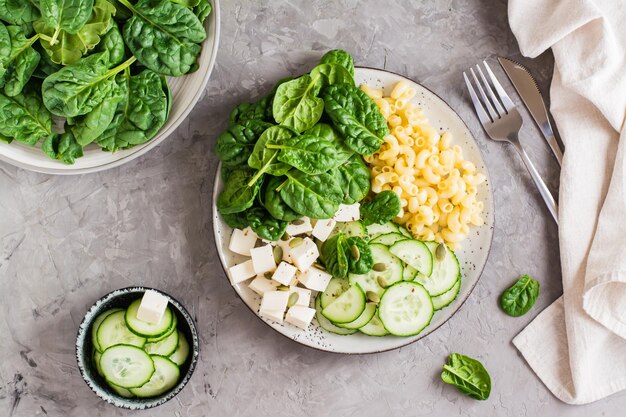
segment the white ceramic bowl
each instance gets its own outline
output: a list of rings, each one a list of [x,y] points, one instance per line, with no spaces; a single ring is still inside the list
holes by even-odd
[[[51,159],[41,151],[40,146],[33,147],[14,141],[10,145],[0,141],[0,159],[13,165],[26,169],[43,173],[63,175],[81,174],[99,171],[121,165],[144,154],[167,138],[182,122],[188,115],[202,95],[214,66],[219,41],[220,27],[220,15],[219,0],[211,0],[214,9],[206,21],[207,37],[203,44],[203,49],[198,61],[199,69],[194,73],[181,77],[168,77],[168,83],[172,92],[173,105],[169,119],[156,136],[148,142],[129,149],[112,153],[102,151],[98,146],[92,145],[85,148],[83,157],[77,159],[75,165],[68,165]]]
[[[283,325],[262,318],[270,327],[297,342],[307,346],[330,352],[357,354],[381,352],[401,347],[420,339],[434,331],[456,313],[475,287],[486,263],[492,240],[494,220],[493,200],[488,173],[477,144],[464,122],[440,97],[424,87],[400,75],[383,70],[359,67],[355,72],[355,78],[357,85],[363,84],[384,89],[386,96],[390,94],[392,87],[401,80],[408,81],[417,92],[413,102],[424,110],[430,122],[435,128],[451,132],[453,136],[453,143],[462,147],[466,159],[474,163],[478,169],[487,176],[487,181],[479,187],[478,198],[484,202],[485,225],[472,228],[469,236],[456,253],[461,264],[462,278],[460,291],[455,301],[447,307],[436,312],[430,324],[418,335],[410,337],[372,337],[357,333],[347,336],[332,334],[320,328],[315,320],[308,330],[301,330],[287,323]],[[214,232],[219,256],[226,271],[229,267],[241,262],[244,258],[229,251],[228,244],[232,230],[222,220],[217,211],[216,200],[223,186],[219,172],[216,173],[213,200]],[[246,282],[233,286],[236,292],[257,317],[260,304],[260,297],[248,288]]]

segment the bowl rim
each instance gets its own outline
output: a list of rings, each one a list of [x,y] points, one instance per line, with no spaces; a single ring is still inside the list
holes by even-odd
[[[177,299],[161,290],[146,286],[131,286],[113,290],[96,300],[85,313],[78,328],[75,341],[75,357],[79,371],[84,382],[102,400],[119,408],[135,410],[145,410],[162,405],[174,398],[184,389],[196,370],[200,352],[200,343],[196,324],[188,310]],[[176,308],[184,318],[189,327],[192,336],[189,342],[191,347],[189,368],[182,380],[179,381],[175,387],[160,397],[142,399],[142,402],[136,402],[134,398],[126,398],[119,396],[119,401],[116,395],[111,393],[107,396],[101,395],[91,384],[101,385],[98,381],[88,380],[85,369],[88,365],[84,355],[78,353],[83,351],[84,342],[89,336],[89,330],[93,321],[97,316],[92,317],[87,323],[87,316],[104,304],[126,294],[146,291],[152,290],[168,298],[168,302]]]

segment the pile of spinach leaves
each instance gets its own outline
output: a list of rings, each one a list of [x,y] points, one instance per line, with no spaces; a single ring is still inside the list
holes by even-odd
[[[83,155],[83,147],[93,143],[103,150],[112,152],[144,143],[154,137],[168,119],[173,100],[165,76],[181,76],[196,70],[202,43],[206,37],[204,22],[213,9],[208,0],[28,0],[0,0],[0,139],[10,144],[13,140],[35,146],[43,138],[42,151],[51,157],[70,164]]]
[[[341,204],[352,204],[365,198],[370,188],[370,173],[362,158],[379,150],[385,136],[389,133],[386,122],[374,101],[355,85],[353,58],[344,50],[333,50],[323,56],[320,63],[309,73],[294,79],[282,79],[270,93],[255,103],[244,103],[237,106],[230,115],[229,127],[217,138],[216,153],[222,163],[222,177],[226,185],[218,199],[218,209],[227,224],[235,228],[251,227],[262,238],[275,241],[281,238],[288,223],[303,216],[318,219],[332,218]]]

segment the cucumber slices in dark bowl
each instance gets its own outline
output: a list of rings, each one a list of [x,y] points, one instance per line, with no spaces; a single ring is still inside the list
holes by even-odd
[[[195,370],[199,353],[199,343],[195,323],[185,308],[176,300],[167,294],[154,290],[168,298],[168,307],[163,322],[167,321],[163,329],[139,329],[144,332],[148,331],[152,337],[137,335],[137,329],[132,322],[133,313],[148,287],[130,287],[113,291],[96,301],[86,314],[79,328],[76,343],[76,356],[79,369],[87,385],[101,398],[118,407],[136,410],[148,409],[163,404],[176,396],[188,382]],[[130,372],[116,372],[122,363],[129,363]],[[146,323],[135,323],[144,327]]]

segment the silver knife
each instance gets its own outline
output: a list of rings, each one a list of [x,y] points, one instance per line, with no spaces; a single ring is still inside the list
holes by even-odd
[[[562,152],[554,134],[548,115],[545,103],[535,80],[528,70],[523,66],[516,62],[506,58],[499,57],[498,59],[502,67],[518,93],[538,126],[553,152],[560,166],[563,158]]]

